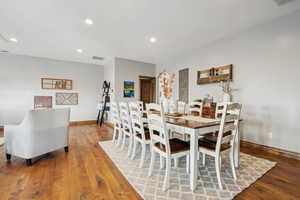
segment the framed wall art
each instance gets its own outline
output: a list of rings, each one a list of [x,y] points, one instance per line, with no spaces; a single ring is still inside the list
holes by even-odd
[[[66,79],[62,79],[46,78],[41,78],[41,88],[44,89],[62,90],[72,90],[73,84],[72,80]]]
[[[197,76],[197,84],[199,85],[211,83],[226,82],[231,82],[233,79],[233,65],[225,65],[227,66],[223,66],[215,67],[205,70],[198,71]]]
[[[134,82],[132,81],[124,81],[124,90],[123,88],[124,93],[124,97],[130,97],[128,98],[133,97],[134,97],[135,93],[134,95]]]
[[[34,109],[48,108],[52,108],[52,96],[34,96]]]
[[[56,105],[78,105],[78,93],[56,93]]]

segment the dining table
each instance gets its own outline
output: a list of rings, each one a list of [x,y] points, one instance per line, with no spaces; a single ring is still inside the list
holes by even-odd
[[[187,115],[182,116],[178,117],[170,116],[166,115],[166,120],[167,128],[170,130],[180,134],[186,134],[190,135],[190,188],[193,192],[197,187],[198,169],[197,161],[198,159],[198,142],[199,136],[218,131],[220,127],[220,123],[221,123],[220,119],[212,119]],[[240,159],[240,138],[239,131],[238,128],[234,142],[234,155],[235,167],[238,168]],[[233,123],[233,121],[228,121],[225,123]]]
[[[176,132],[178,134],[186,134],[190,136],[190,188],[193,192],[197,187],[198,169],[198,147],[199,149],[198,142],[199,136],[203,136],[209,133],[213,133],[219,131],[220,126],[221,122],[221,119],[217,119],[205,118],[200,116],[188,115],[165,114],[166,125],[168,130],[172,132]],[[240,158],[240,137],[239,128],[236,131],[234,142],[234,163],[236,168],[240,167],[239,166]],[[144,123],[147,123],[147,115],[144,111],[142,119]],[[232,123],[235,121],[230,120],[225,123]],[[157,114],[161,114],[158,111]]]

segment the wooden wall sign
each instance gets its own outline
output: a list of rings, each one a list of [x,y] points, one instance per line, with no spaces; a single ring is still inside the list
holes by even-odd
[[[56,93],[56,105],[78,105],[78,93]]]
[[[64,79],[45,78],[41,78],[41,88],[44,89],[62,90],[72,90],[72,80]]]
[[[227,66],[223,66],[215,67],[210,69],[198,71],[197,74],[197,84],[199,85],[204,84],[222,82],[220,81],[228,82],[233,80],[233,65],[225,65]]]

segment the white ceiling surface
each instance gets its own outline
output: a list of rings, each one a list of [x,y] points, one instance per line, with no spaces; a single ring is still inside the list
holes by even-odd
[[[7,38],[14,37],[18,39],[19,43],[8,43],[0,40],[0,50],[4,49],[16,54],[26,55],[81,62],[102,64],[103,61],[95,61],[90,58],[94,55],[109,58],[115,56],[147,62],[158,63],[167,58],[182,54],[205,45],[222,38],[239,32],[255,25],[260,24],[295,11],[300,8],[300,0],[279,7],[273,0],[91,0],[87,1],[79,0],[1,0],[0,13],[0,33]],[[83,21],[88,17],[94,21],[94,25],[88,26]],[[157,38],[157,43],[150,43],[149,38],[153,36]],[[79,48],[84,49],[82,54],[75,52]]]

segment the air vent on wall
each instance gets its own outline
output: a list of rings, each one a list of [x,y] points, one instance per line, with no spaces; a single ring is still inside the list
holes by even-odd
[[[282,6],[294,1],[296,0],[274,0],[278,6]]]
[[[93,56],[92,58],[95,60],[104,60],[104,57]]]

